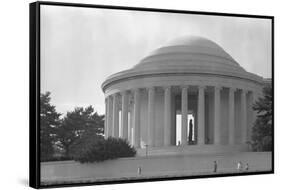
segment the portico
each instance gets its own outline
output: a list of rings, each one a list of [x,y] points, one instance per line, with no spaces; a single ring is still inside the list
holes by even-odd
[[[187,145],[191,144],[188,140],[188,110],[195,112],[195,125],[197,129],[196,141],[195,144],[241,144],[246,143],[248,135],[247,124],[247,119],[250,119],[251,111],[248,107],[252,102],[246,102],[246,96],[252,96],[253,91],[249,90],[230,87],[214,86],[202,86],[186,85],[184,86],[157,86],[146,88],[139,88],[131,90],[120,91],[108,96],[106,100],[107,115],[106,120],[106,129],[105,136],[119,137],[126,139],[137,148],[141,147],[141,143],[146,144],[150,147],[161,146],[171,146],[176,145],[175,137],[171,135],[175,135],[176,125],[175,121],[172,122],[172,118],[174,118],[176,113],[181,113],[181,145]],[[176,97],[180,97],[180,105],[176,105]],[[141,118],[145,118],[147,125],[146,127],[145,122],[140,122]],[[242,137],[235,141],[236,135]],[[240,104],[235,111],[235,104]],[[163,132],[159,125],[163,125]],[[221,114],[222,111],[228,114]],[[176,111],[172,111],[172,106]],[[143,107],[147,108],[146,112]],[[148,104],[141,106],[144,103]],[[113,112],[108,111],[113,109]],[[121,117],[121,122],[118,121]],[[227,117],[221,117],[223,115]]]

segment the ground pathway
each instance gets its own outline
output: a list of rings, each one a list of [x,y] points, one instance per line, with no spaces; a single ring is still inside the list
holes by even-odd
[[[147,157],[125,158],[115,160],[111,160],[99,163],[87,164],[82,164],[73,161],[55,162],[41,163],[41,178],[43,184],[58,184],[78,182],[89,182],[113,180],[144,179],[174,177],[205,175],[230,174],[244,172],[270,171],[272,166],[271,161],[271,153],[267,152],[259,153],[247,152],[239,153],[218,154],[182,155],[150,156]],[[237,171],[237,164],[241,160],[243,171]],[[214,172],[214,161],[217,161],[217,172]],[[249,170],[245,171],[245,164],[249,164]]]

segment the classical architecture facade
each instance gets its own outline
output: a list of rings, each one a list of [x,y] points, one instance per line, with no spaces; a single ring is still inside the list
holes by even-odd
[[[107,78],[102,85],[102,89],[105,94],[106,115],[105,120],[105,137],[118,137],[126,139],[137,149],[149,148],[154,149],[177,146],[196,149],[200,147],[218,147],[216,151],[224,146],[228,150],[236,146],[240,150],[245,150],[251,135],[251,129],[255,116],[252,106],[253,102],[261,95],[264,83],[263,78],[244,69],[227,53],[213,41],[201,37],[191,36],[177,39],[154,51],[142,60],[132,68],[115,74]]]

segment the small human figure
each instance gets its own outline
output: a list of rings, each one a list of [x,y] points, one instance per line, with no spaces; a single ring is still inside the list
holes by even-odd
[[[178,146],[182,145],[181,144],[180,140],[179,142],[178,140]]]
[[[138,174],[141,175],[142,170],[140,166],[138,168]]]
[[[218,168],[217,161],[214,161],[214,168],[213,172],[216,173],[217,171],[217,166]]]
[[[239,172],[242,171],[242,162],[240,160],[237,164],[237,169]]]
[[[247,162],[245,166],[245,171],[248,171],[249,169],[249,164]]]

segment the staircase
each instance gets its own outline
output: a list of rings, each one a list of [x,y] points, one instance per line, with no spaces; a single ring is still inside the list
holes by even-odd
[[[243,152],[248,151],[247,145],[241,145],[243,144],[237,145],[216,145],[210,144],[208,145],[193,145],[175,146],[157,147],[147,148],[143,148],[137,149],[137,156],[141,156],[139,157],[146,156],[175,155],[188,155],[209,154],[221,154],[239,152]]]

